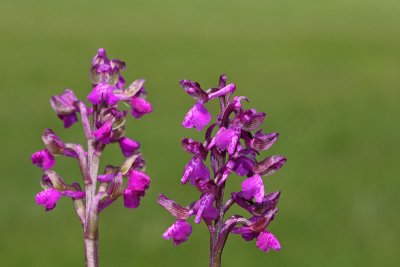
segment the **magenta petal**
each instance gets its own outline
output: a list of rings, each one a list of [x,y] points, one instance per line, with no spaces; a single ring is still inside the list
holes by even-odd
[[[236,89],[236,88],[235,84],[232,83],[225,86],[217,91],[213,93],[209,94],[209,100],[214,99],[214,98],[232,94]],[[225,81],[226,83],[226,80]]]
[[[140,195],[139,193],[129,189],[125,189],[123,193],[124,205],[127,208],[137,208],[140,204]]]
[[[62,195],[65,196],[75,199],[83,199],[85,196],[85,192],[80,191],[76,191],[66,190],[61,192]]]
[[[95,131],[94,132],[93,134],[96,139],[96,140],[100,140],[102,143],[107,144],[110,142],[112,129],[112,124],[110,121],[106,121],[101,127]]]
[[[269,252],[269,251],[271,248],[277,251],[281,249],[281,246],[278,239],[271,233],[266,230],[262,231],[257,238],[257,242],[256,243],[257,247],[258,247],[265,252]]]
[[[111,89],[108,93],[105,100],[108,105],[114,105],[118,103],[119,99],[116,95],[114,95],[112,91],[114,89]]]
[[[64,128],[68,128],[78,121],[78,117],[77,117],[76,113],[71,113],[73,114],[63,115],[59,115],[59,117],[63,120],[64,124]]]
[[[92,89],[91,93],[87,96],[88,101],[94,105],[101,103],[102,98],[102,94],[100,90],[99,92],[97,85],[96,87]]]
[[[241,187],[242,185],[242,194],[245,199],[250,200],[254,197],[255,201],[258,203],[262,203],[264,195],[264,187],[263,182],[260,175],[256,174],[242,182]]]
[[[110,174],[106,174],[98,175],[97,179],[98,179],[99,182],[106,183],[111,182],[115,175],[112,173]]]
[[[200,131],[209,123],[211,119],[211,115],[201,102],[197,102],[188,112],[186,115],[182,124],[183,127],[188,128],[195,128],[199,131]]]
[[[202,181],[206,181],[210,179],[210,172],[208,168],[204,163],[200,155],[195,155],[189,162],[185,167],[183,175],[181,179],[182,184],[186,184],[188,180],[189,181],[190,181],[192,185],[196,185],[196,182]]]
[[[167,241],[168,240],[172,238],[173,240],[174,245],[178,245],[182,243],[183,242],[187,241],[192,231],[192,228],[190,224],[184,220],[177,220],[172,226],[167,229],[163,235],[163,239],[164,237]]]
[[[140,143],[134,140],[129,139],[129,138],[124,137],[119,140],[119,144],[122,152],[125,157],[129,157],[133,155],[136,151],[136,150],[140,148]]]
[[[131,103],[130,101],[132,107],[131,114],[137,119],[148,113],[152,112],[152,105],[146,100],[140,97],[138,97],[134,96],[133,98],[132,96]]]
[[[127,188],[134,191],[145,191],[149,186],[151,181],[149,176],[146,176],[148,175],[144,173],[136,170],[133,170],[130,175],[129,180],[128,178]]]
[[[236,146],[240,136],[240,129],[236,130],[232,129],[226,129],[225,127],[221,127],[219,131],[217,133],[215,137],[215,143],[216,145],[221,151],[228,150],[228,153],[231,155],[235,152]]]
[[[206,194],[202,196],[200,200],[198,200],[194,208],[196,212],[195,223],[198,224],[200,223],[202,218],[207,222],[208,221],[216,219],[218,215],[218,210],[213,206],[214,200],[214,196],[209,194]]]
[[[56,189],[50,188],[49,188],[38,193],[35,198],[37,204],[41,205],[48,211],[53,210],[56,205],[62,194],[58,191]]]
[[[39,167],[43,168],[43,170],[48,170],[52,168],[54,166],[55,162],[54,156],[46,149],[35,152],[36,153],[32,154],[31,159],[32,163],[38,166]]]
[[[96,85],[88,96],[87,98],[89,102],[90,102],[94,105],[100,104],[104,101],[109,105],[113,105],[118,103],[119,98],[113,94],[114,86],[111,85],[106,83],[100,83]]]

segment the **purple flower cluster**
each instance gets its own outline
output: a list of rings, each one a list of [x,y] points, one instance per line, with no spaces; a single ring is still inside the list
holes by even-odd
[[[265,113],[258,112],[254,109],[245,109],[242,105],[242,101],[249,101],[245,96],[231,96],[236,89],[235,84],[226,84],[226,75],[221,75],[218,88],[212,88],[204,91],[198,83],[188,80],[183,80],[179,83],[187,93],[197,101],[186,115],[182,124],[186,128],[195,128],[200,132],[210,123],[212,116],[204,105],[212,99],[218,99],[222,111],[216,117],[216,121],[205,130],[205,141],[201,142],[186,138],[182,140],[182,146],[185,151],[193,156],[185,167],[181,180],[182,184],[189,183],[200,191],[201,195],[199,199],[184,207],[160,193],[157,201],[178,220],[162,235],[166,239],[172,239],[175,246],[187,240],[192,231],[191,226],[186,220],[193,215],[195,223],[200,223],[202,219],[208,227],[210,234],[211,252],[220,255],[229,233],[239,234],[247,241],[257,238],[256,246],[267,253],[270,249],[279,250],[280,246],[278,239],[266,229],[278,210],[276,207],[280,196],[280,192],[265,193],[262,177],[271,175],[281,168],[286,162],[286,158],[282,156],[271,156],[259,161],[255,158],[262,151],[268,150],[278,138],[278,133],[263,133],[260,129],[265,117]],[[233,192],[228,199],[224,200],[224,189],[228,178],[233,172],[244,178],[240,192]],[[224,215],[234,203],[246,210],[250,215],[249,219],[237,214],[225,220]],[[212,175],[205,162],[209,155]],[[211,255],[212,262],[215,255]]]
[[[42,138],[46,148],[35,153],[31,157],[32,163],[43,169],[44,173],[41,184],[44,190],[36,194],[36,202],[45,207],[46,211],[54,209],[61,196],[66,196],[73,199],[77,213],[84,228],[85,238],[97,240],[97,223],[98,213],[115,201],[118,197],[123,196],[125,208],[138,208],[141,199],[150,185],[150,177],[144,172],[145,162],[140,152],[140,143],[125,136],[126,117],[129,111],[120,107],[128,106],[133,117],[137,119],[152,111],[152,106],[146,99],[147,93],[144,88],[144,80],[136,80],[124,90],[125,81],[120,72],[125,69],[125,63],[116,59],[109,60],[104,49],[100,48],[92,61],[91,70],[92,90],[86,99],[92,104],[90,107],[76,97],[72,90],[66,89],[62,94],[51,97],[50,103],[56,114],[63,122],[66,129],[77,123],[80,116],[87,142],[87,151],[81,144],[65,143],[49,128],[44,131]],[[82,174],[84,189],[76,182],[68,184],[52,169],[55,164],[55,156],[67,156],[77,160]],[[98,173],[100,155],[107,144],[118,143],[125,160],[120,166],[107,165],[102,174]],[[128,179],[125,185],[123,177]],[[101,184],[97,187],[97,181]],[[124,106],[119,103],[126,103]]]

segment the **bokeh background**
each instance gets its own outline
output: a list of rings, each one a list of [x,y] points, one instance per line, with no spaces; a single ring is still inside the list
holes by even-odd
[[[0,258],[3,266],[83,266],[83,253],[81,229],[69,199],[62,199],[52,212],[46,213],[34,201],[34,196],[39,190],[40,170],[29,163],[31,153],[42,148],[41,135],[43,128],[50,127],[66,141],[84,141],[81,129],[78,125],[65,132],[49,105],[49,97],[71,87],[83,100],[90,91],[88,72],[91,59],[99,47],[107,48],[109,56],[124,59],[128,63],[124,75],[128,82],[141,77],[145,78],[150,100],[155,112],[138,121],[132,118],[128,122],[127,135],[142,142],[142,148],[153,183],[140,208],[135,210],[124,209],[121,199],[100,215],[100,266],[208,266],[208,234],[205,225],[195,225],[189,241],[176,248],[160,236],[175,220],[155,202],[160,191],[186,204],[199,196],[194,188],[180,185],[181,172],[189,157],[180,149],[180,139],[185,136],[201,138],[197,131],[182,129],[181,121],[193,102],[178,85],[179,79],[192,79],[200,82],[204,88],[216,86],[220,73],[227,73],[229,82],[237,83],[237,94],[249,96],[250,106],[267,113],[264,129],[281,132],[280,141],[265,155],[283,154],[290,160],[281,171],[265,180],[267,191],[282,190],[279,214],[269,228],[280,239],[283,249],[266,255],[255,246],[255,242],[245,242],[238,236],[230,236],[223,255],[223,266],[400,266],[399,195],[400,105],[400,2],[396,0],[335,0],[191,1],[102,1],[1,0],[0,4],[1,144]],[[80,180],[77,165],[70,159],[59,159],[55,169],[69,181]],[[122,159],[117,146],[106,150],[103,162],[118,164]],[[240,179],[231,179],[230,189],[239,191]]]

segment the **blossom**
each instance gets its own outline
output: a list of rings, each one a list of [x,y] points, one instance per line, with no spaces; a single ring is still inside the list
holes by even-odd
[[[37,204],[44,206],[47,212],[55,208],[56,204],[61,197],[62,195],[76,199],[81,199],[85,196],[85,192],[66,190],[61,192],[53,188],[48,188],[38,193],[35,198]]]
[[[131,171],[130,176],[127,183],[127,188],[123,191],[124,203],[125,207],[130,208],[135,208],[139,206],[140,202],[140,197],[143,197],[145,194],[145,190],[147,190],[149,186],[151,181],[148,175],[142,172],[136,170],[132,170],[134,171]]]
[[[73,91],[69,89],[66,89],[62,94],[54,96],[51,97],[50,102],[51,105],[53,109],[59,118],[63,120],[65,129],[66,128],[68,128],[76,122],[78,121],[77,115],[75,114],[79,111],[78,110],[74,103],[78,100]]]
[[[196,185],[196,179],[200,177],[200,180],[207,180],[210,178],[210,174],[209,170],[205,164],[204,163],[201,157],[197,155],[193,157],[185,167],[184,170],[183,175],[181,179],[182,184],[186,184],[188,180],[192,185]]]
[[[217,133],[215,137],[215,145],[222,151],[227,150],[230,155],[234,154],[236,147],[240,137],[240,128],[232,129],[228,129],[224,127],[221,127]]]
[[[201,102],[197,102],[188,112],[185,117],[183,121],[182,126],[186,128],[195,128],[199,131],[200,131],[209,123],[211,119],[211,115]]]
[[[192,231],[192,228],[190,224],[184,220],[178,220],[170,227],[169,227],[163,235],[163,239],[164,238],[168,240],[172,238],[173,240],[174,245],[178,245],[182,243],[183,242],[187,241]]]
[[[42,139],[46,147],[50,153],[55,154],[62,154],[64,153],[65,145],[57,135],[50,129],[45,129],[43,135],[42,134]]]
[[[32,163],[40,167],[44,170],[48,170],[52,168],[54,166],[55,162],[54,156],[50,153],[48,149],[44,149],[36,152],[33,154],[32,153],[31,159]]]
[[[133,116],[137,119],[148,113],[152,112],[152,106],[148,101],[143,98],[134,96],[134,97],[131,98],[131,102],[130,103],[132,107],[131,112],[132,116]]]
[[[112,126],[112,122],[108,121],[95,131],[94,132],[93,134],[95,138],[105,144],[111,143],[110,142],[111,138]]]
[[[205,141],[199,141],[189,138],[182,139],[182,149],[192,156],[184,168],[181,183],[185,185],[188,181],[200,191],[200,197],[185,207],[161,194],[157,197],[158,203],[177,219],[176,223],[165,232],[163,237],[167,239],[174,238],[174,244],[177,245],[186,240],[191,231],[180,230],[181,225],[193,216],[196,224],[203,222],[208,226],[211,240],[217,240],[210,245],[211,259],[222,250],[229,234],[239,234],[247,241],[257,238],[256,245],[266,253],[271,249],[280,250],[279,241],[266,229],[275,216],[280,195],[279,191],[266,194],[262,177],[273,174],[281,168],[287,161],[285,157],[278,155],[267,157],[259,162],[257,158],[261,151],[266,151],[277,141],[279,134],[274,132],[264,134],[260,129],[267,114],[253,109],[244,109],[243,100],[250,101],[244,96],[231,96],[236,90],[235,83],[227,84],[225,75],[221,75],[218,87],[205,90],[196,82],[189,80],[181,80],[180,84],[188,95],[195,99],[196,103],[187,113],[182,124],[184,128],[195,128],[199,131],[205,130]],[[240,192],[233,192],[225,199],[226,191],[225,184],[229,182],[232,173],[236,173],[242,179]],[[211,121],[212,116],[205,106],[209,101],[218,99],[221,110],[212,124],[205,128]],[[250,214],[249,219],[237,214],[233,215],[225,220],[224,216],[235,203]],[[212,176],[206,164],[208,156],[213,172]]]
[[[105,49],[100,48],[92,60],[90,71],[90,80],[92,88],[88,93],[86,102],[77,98],[71,89],[67,89],[60,94],[51,97],[50,103],[56,114],[64,123],[64,127],[68,128],[78,121],[78,114],[84,132],[86,151],[83,144],[64,142],[49,128],[44,130],[42,137],[45,148],[32,154],[31,159],[32,163],[43,169],[44,173],[41,177],[40,184],[43,189],[35,197],[37,204],[42,205],[46,211],[54,209],[61,196],[71,198],[77,215],[84,230],[84,238],[91,241],[85,243],[85,257],[87,265],[97,266],[97,247],[91,246],[98,243],[98,237],[99,213],[123,196],[124,207],[135,208],[139,206],[141,198],[145,196],[146,191],[150,185],[150,177],[144,171],[146,163],[140,151],[140,143],[126,136],[127,118],[129,111],[136,119],[152,111],[152,106],[148,100],[143,79],[137,79],[124,89],[125,79],[121,73],[126,67],[124,62],[118,59],[108,59]],[[55,164],[54,155],[70,157],[73,161],[77,161],[82,179],[81,183],[76,181],[69,183],[57,174],[52,168]],[[103,172],[99,174],[99,166],[103,165],[101,158],[104,150],[110,145],[118,145],[124,157],[118,166],[106,165]]]
[[[115,96],[113,92],[115,87],[114,86],[107,83],[100,83],[96,85],[88,96],[88,101],[90,102],[94,105],[96,105],[100,104],[104,102],[108,105],[113,105],[117,104],[119,100],[117,96]]]
[[[122,137],[124,138],[119,139],[119,144],[122,152],[125,157],[128,157],[133,155],[140,147],[140,143],[134,140],[130,139],[126,137]]]
[[[254,197],[254,198],[257,203],[261,203],[263,199],[264,195],[264,185],[260,175],[256,174],[242,182],[241,187],[242,185],[242,193],[244,197],[245,198],[249,200],[250,199]]]
[[[55,208],[56,204],[61,197],[62,195],[60,192],[55,189],[51,188],[49,188],[38,193],[35,198],[37,203],[38,204],[43,206],[44,208],[45,206],[46,211],[49,211]]]
[[[281,246],[279,241],[273,234],[266,230],[262,231],[257,238],[257,242],[256,243],[257,247],[258,247],[265,252],[269,252],[270,249],[279,250],[281,249]]]

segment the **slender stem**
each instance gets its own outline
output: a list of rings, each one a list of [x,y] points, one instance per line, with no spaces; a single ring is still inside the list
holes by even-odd
[[[96,240],[86,238],[84,239],[85,255],[85,261],[86,267],[97,267],[98,265],[98,242],[97,238]]]
[[[222,249],[221,251],[211,250],[210,253],[211,251],[210,258],[210,265],[208,266],[213,267],[220,267],[221,265],[221,261]]]
[[[102,149],[96,148],[96,143],[91,136],[87,136],[88,146],[88,170],[90,182],[85,184],[86,202],[86,217],[85,221],[84,230],[85,259],[87,267],[98,267],[98,205],[99,200],[95,198],[97,179],[99,164],[100,157]],[[96,116],[97,110],[95,108],[94,113],[94,119]],[[88,120],[84,123],[87,124]],[[93,122],[95,125],[95,120]]]

